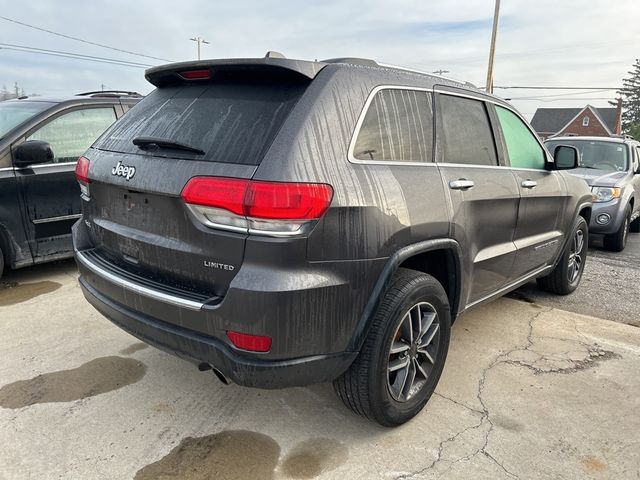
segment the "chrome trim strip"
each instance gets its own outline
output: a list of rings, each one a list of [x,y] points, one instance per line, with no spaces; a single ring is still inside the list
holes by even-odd
[[[515,288],[520,285],[525,283],[529,280],[538,276],[547,270],[551,270],[554,268],[553,265],[549,265],[540,268],[525,276],[503,287],[496,291],[470,303],[466,304],[465,310],[470,308],[476,305],[484,302],[492,298],[500,296],[510,290]]]
[[[82,214],[73,214],[69,215],[66,215],[62,216],[52,217],[40,219],[36,219],[32,220],[32,223],[37,224],[47,223],[51,222],[68,220],[81,218]]]
[[[523,116],[506,102],[486,96],[482,92],[478,92],[476,95],[460,92],[436,88],[427,88],[399,85],[379,85],[370,92],[361,111],[349,144],[348,153],[347,157],[349,162],[356,164],[422,166],[447,165],[451,166],[455,164],[440,163],[436,162],[434,157],[433,162],[416,162],[370,161],[356,159],[353,154],[356,140],[370,105],[378,92],[384,89],[421,91],[456,96],[474,100],[487,102],[501,107],[515,114],[524,124],[534,137],[546,156],[548,162],[553,163],[553,157],[551,156],[536,132],[532,128]],[[532,171],[548,171],[540,169],[530,169],[511,167],[496,165],[497,168],[510,168],[515,170]],[[459,166],[469,167],[479,165],[474,165],[460,164]],[[495,166],[488,166],[487,167],[492,168]]]
[[[81,252],[76,250],[75,255],[76,259],[85,267],[97,275],[121,287],[126,290],[139,294],[152,299],[197,311],[203,307],[204,303],[198,302],[167,294],[129,281],[115,275],[94,264]]]

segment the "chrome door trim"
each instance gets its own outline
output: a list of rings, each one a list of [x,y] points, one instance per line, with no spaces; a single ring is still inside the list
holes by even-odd
[[[547,265],[536,270],[507,285],[502,287],[498,290],[479,299],[469,303],[465,306],[465,310],[496,297],[498,297],[509,291],[518,287],[525,283],[531,279],[536,277],[548,270],[551,270],[555,267],[552,265]]]
[[[80,213],[78,214],[64,215],[62,216],[52,217],[40,219],[36,219],[32,220],[32,223],[36,224],[40,224],[66,220],[77,219],[81,217],[83,215]]]

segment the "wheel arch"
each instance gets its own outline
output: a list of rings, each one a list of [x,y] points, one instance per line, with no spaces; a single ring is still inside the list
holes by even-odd
[[[383,296],[387,289],[395,272],[400,268],[408,268],[432,275],[442,284],[448,297],[451,311],[451,318],[452,324],[458,315],[462,288],[462,252],[458,243],[454,239],[444,238],[429,240],[406,246],[395,252],[389,259],[378,279],[352,337],[349,347],[350,351],[359,351],[367,335],[372,320]]]

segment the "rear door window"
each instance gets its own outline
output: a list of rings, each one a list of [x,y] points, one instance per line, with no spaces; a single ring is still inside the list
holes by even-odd
[[[353,150],[353,157],[358,160],[367,161],[406,162],[432,162],[433,122],[432,96],[429,92],[405,89],[384,89],[377,93],[371,102],[359,130]]]
[[[545,169],[545,155],[543,150],[539,143],[533,134],[520,118],[514,113],[500,106],[496,106],[496,111],[506,144],[510,163],[511,166],[517,168],[540,169]]]
[[[26,140],[41,140],[49,143],[54,154],[54,159],[51,163],[60,163],[75,162],[108,127],[115,122],[116,116],[113,107],[102,107],[100,108],[90,108],[70,111],[55,118],[28,136]]]
[[[438,121],[439,161],[447,163],[494,166],[498,166],[496,149],[494,139],[485,105],[482,101],[450,95],[439,94],[439,112]]]
[[[235,164],[258,165],[279,129],[304,90],[304,86],[299,84],[235,82],[231,83],[210,83],[198,86],[173,86],[156,89],[135,106],[108,132],[93,146],[99,149],[127,153],[145,153],[132,143],[133,139],[140,137],[153,137],[188,145],[204,151],[204,156],[193,152],[164,148],[151,151],[154,156],[204,160]]]

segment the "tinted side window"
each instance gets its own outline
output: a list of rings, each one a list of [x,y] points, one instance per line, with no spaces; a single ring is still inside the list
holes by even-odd
[[[497,166],[497,154],[487,112],[483,102],[466,98],[441,94],[439,98],[439,109],[438,136],[440,144],[439,153],[439,161],[450,163],[487,165]]]
[[[432,98],[429,92],[411,90],[391,89],[387,89],[377,92],[366,113],[355,143],[353,155],[358,160],[368,160],[398,162],[432,162],[433,118]]]
[[[497,105],[496,110],[507,147],[510,163],[512,167],[520,168],[545,169],[545,155],[536,138],[518,116],[512,112]]]
[[[53,163],[75,162],[116,119],[115,110],[111,107],[76,110],[62,115],[49,122],[29,136],[26,140],[40,140],[48,142],[51,146],[54,156]]]

